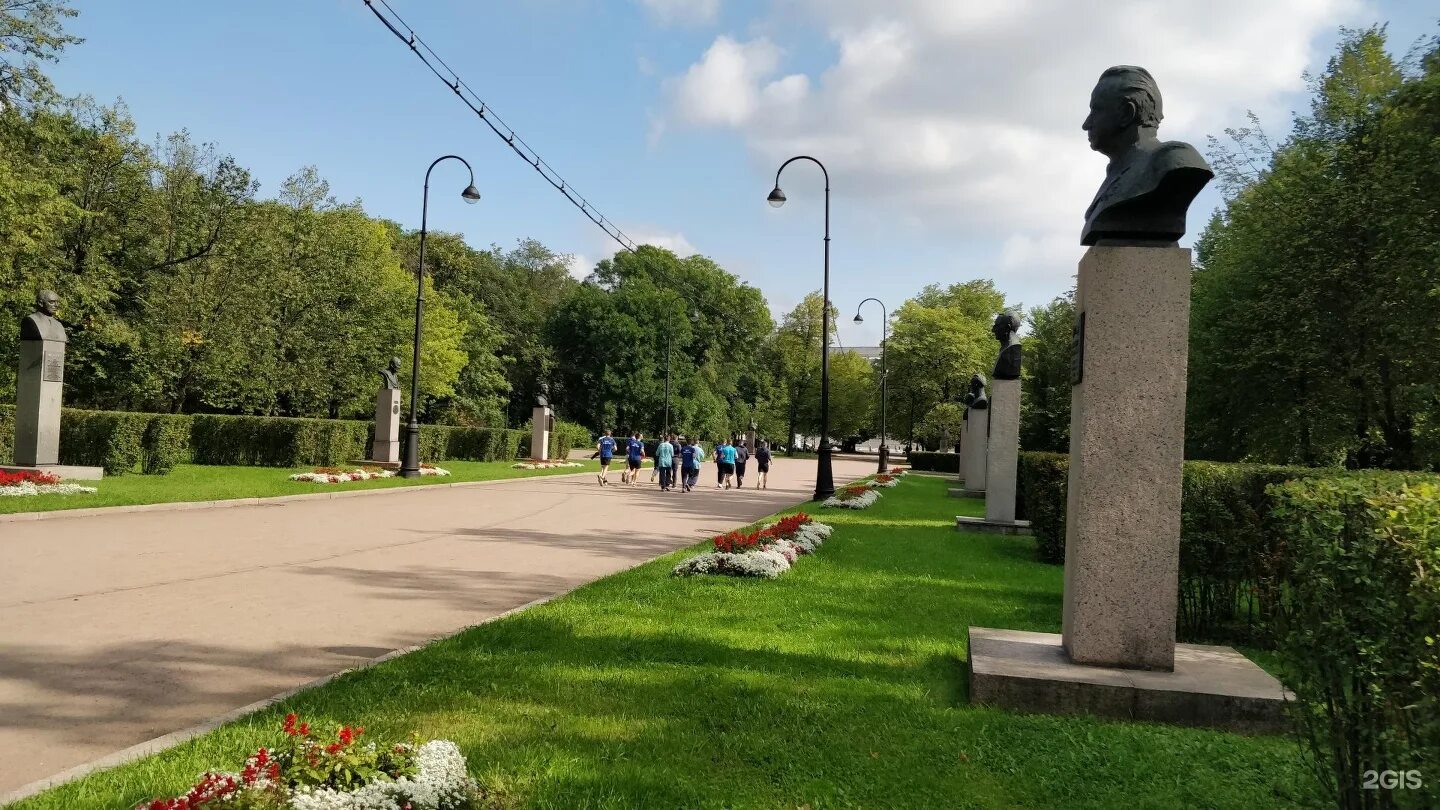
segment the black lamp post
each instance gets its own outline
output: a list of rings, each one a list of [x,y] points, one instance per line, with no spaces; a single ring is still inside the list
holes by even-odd
[[[881,376],[880,394],[881,398],[881,442],[879,450],[879,473],[886,473],[888,466],[887,425],[887,407],[888,401],[887,390],[888,374],[886,366],[886,345],[888,341],[888,311],[882,301],[872,297],[864,300],[857,306],[857,311],[853,321],[857,324],[864,323],[859,310],[864,303],[873,301],[882,308]]]
[[[820,421],[820,443],[814,500],[822,500],[834,495],[831,451],[828,435],[829,419],[828,407],[829,393],[828,362],[830,301],[828,292],[829,284],[829,249],[830,245],[829,220],[829,204],[830,190],[828,172],[821,161],[806,155],[800,155],[786,160],[777,171],[775,185],[767,200],[772,207],[779,208],[786,202],[787,198],[779,186],[780,175],[789,164],[797,160],[808,160],[820,167],[825,179],[824,236],[824,268],[822,299],[822,349]]]
[[[400,473],[401,477],[410,478],[420,477],[419,455],[418,388],[422,336],[424,263],[428,213],[428,193],[430,174],[438,163],[448,159],[458,160],[466,166],[470,173],[470,183],[461,193],[463,199],[472,204],[480,200],[480,194],[474,185],[473,169],[468,162],[456,155],[446,155],[435,160],[426,171],[422,201],[422,227],[420,232],[419,255],[417,269],[417,294],[415,310],[414,341],[409,419],[406,428],[405,448]]]

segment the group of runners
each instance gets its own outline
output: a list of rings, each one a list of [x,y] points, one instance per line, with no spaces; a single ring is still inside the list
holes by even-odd
[[[661,491],[691,492],[696,488],[706,454],[698,441],[673,433],[657,442],[650,482],[658,480]],[[643,436],[638,432],[618,440],[607,429],[597,444],[601,470],[597,478],[602,487],[610,484],[608,474],[616,456],[623,453],[624,465],[621,471],[621,485],[637,486],[647,453]],[[747,444],[737,439],[721,440],[714,448],[714,462],[716,466],[716,489],[743,488],[750,454]],[[766,489],[772,457],[768,444],[762,441],[757,443],[754,455],[756,474],[754,488]]]

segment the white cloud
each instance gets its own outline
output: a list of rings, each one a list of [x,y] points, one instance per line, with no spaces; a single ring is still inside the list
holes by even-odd
[[[638,0],[660,23],[668,25],[697,25],[712,24],[717,20],[720,8],[720,0]]]
[[[670,127],[732,129],[765,170],[797,152],[814,154],[826,162],[837,193],[918,225],[926,232],[964,239],[995,239],[999,271],[1022,275],[1042,263],[1074,261],[1082,215],[1104,172],[1104,158],[1090,151],[1080,129],[1090,90],[1101,71],[1112,64],[1142,64],[1154,72],[1164,96],[1166,117],[1160,136],[1204,145],[1205,136],[1241,121],[1247,108],[1259,111],[1279,129],[1288,124],[1288,110],[1276,108],[1283,94],[1301,89],[1314,38],[1361,10],[1361,0],[1215,0],[1202,4],[1177,4],[1151,0],[1013,0],[1006,3],[951,0],[773,0],[775,10],[750,28],[800,37],[818,28],[836,50],[828,67],[805,74],[786,75],[783,52],[763,34],[744,41],[721,35],[685,73],[668,81]],[[1192,212],[1192,233],[1202,225]]]
[[[595,262],[583,255],[578,253],[569,255],[568,267],[568,271],[570,275],[578,280],[583,280],[593,271]]]
[[[677,232],[649,231],[642,229],[625,231],[637,245],[648,244],[671,250],[681,257],[687,257],[699,252],[683,233]]]

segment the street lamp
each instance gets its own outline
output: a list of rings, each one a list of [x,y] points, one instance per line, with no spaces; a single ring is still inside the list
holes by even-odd
[[[853,321],[857,324],[863,324],[863,319],[859,311],[864,303],[873,301],[882,308],[881,376],[881,442],[879,450],[879,473],[887,472],[888,458],[887,433],[887,390],[888,374],[886,366],[886,344],[888,340],[888,311],[882,301],[872,297],[864,300],[857,307],[857,311]]]
[[[780,175],[789,164],[797,160],[808,160],[820,167],[825,179],[824,200],[824,253],[822,303],[822,351],[820,421],[820,443],[814,499],[821,500],[832,497],[834,490],[831,451],[828,434],[829,422],[828,402],[829,394],[828,360],[830,303],[829,294],[829,252],[830,240],[829,223],[830,217],[829,206],[830,190],[828,172],[823,164],[813,156],[801,155],[786,160],[777,170],[774,188],[767,198],[767,203],[776,208],[783,206],[787,199],[779,184]]]
[[[480,200],[480,194],[474,185],[473,169],[467,161],[457,155],[445,155],[435,160],[426,171],[422,201],[422,225],[420,233],[419,254],[417,269],[417,293],[415,311],[410,407],[403,458],[400,473],[403,478],[420,477],[419,453],[418,390],[422,334],[424,265],[428,214],[428,190],[431,171],[441,162],[448,159],[458,160],[466,166],[470,173],[470,182],[460,195],[470,205]]]

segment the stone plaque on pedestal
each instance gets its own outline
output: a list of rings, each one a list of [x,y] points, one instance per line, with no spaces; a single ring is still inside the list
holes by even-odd
[[[1091,246],[1079,265],[1076,309],[1085,319],[1082,383],[1073,387],[1067,516],[1063,635],[1065,648],[1074,663],[1169,671],[1174,665],[1191,264],[1190,250],[1176,247]]]
[[[985,519],[989,522],[1014,522],[1016,514],[1016,490],[1020,412],[1021,384],[1019,379],[997,379],[992,382],[989,415],[989,438],[987,449],[985,476],[986,506]]]
[[[401,418],[401,392],[394,388],[382,388],[377,393],[375,404],[375,429],[371,460],[384,464],[400,464],[400,450],[399,433]]]

